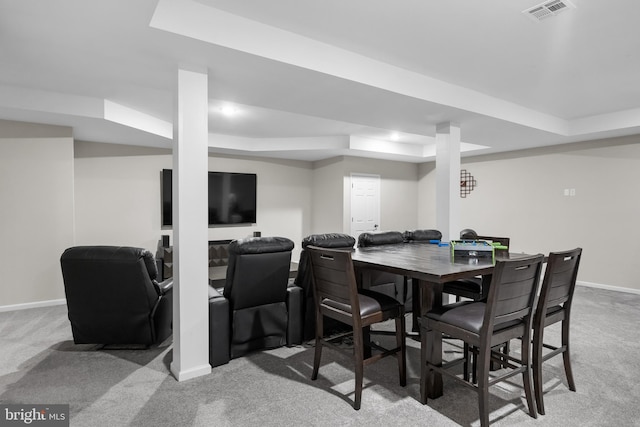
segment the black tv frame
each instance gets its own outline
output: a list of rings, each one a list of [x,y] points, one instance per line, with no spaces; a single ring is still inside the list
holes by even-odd
[[[257,174],[243,173],[208,171],[208,227],[233,226],[255,224],[257,219]],[[172,169],[162,169],[161,174],[161,225],[164,230],[172,227]]]

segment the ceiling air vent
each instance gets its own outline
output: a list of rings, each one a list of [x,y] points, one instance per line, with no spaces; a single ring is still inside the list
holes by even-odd
[[[554,16],[570,8],[576,8],[569,0],[553,0],[532,7],[523,11],[522,13],[525,13],[537,22],[549,17]]]

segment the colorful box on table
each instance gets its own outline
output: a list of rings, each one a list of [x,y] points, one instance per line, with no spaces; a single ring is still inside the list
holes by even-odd
[[[494,260],[494,245],[484,240],[451,240],[451,252],[454,259],[467,258]]]

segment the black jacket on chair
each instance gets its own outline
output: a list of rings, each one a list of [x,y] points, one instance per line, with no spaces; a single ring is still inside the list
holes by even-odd
[[[66,249],[60,258],[68,309],[68,315],[71,325],[73,337],[76,344],[140,344],[148,346],[162,342],[171,335],[172,317],[172,279],[160,283],[156,282],[157,269],[153,254],[145,249],[129,247],[101,246],[80,246]]]
[[[406,289],[406,280],[404,276],[386,272],[372,270],[369,274],[371,290],[382,293],[402,302],[407,301],[408,297]],[[359,235],[358,240],[358,247],[368,247],[392,244],[401,244],[405,242],[403,233],[396,231],[377,231],[375,232],[364,232]],[[411,302],[405,305],[407,312],[411,311]]]
[[[287,332],[289,325],[292,329],[297,321],[299,327],[301,313],[290,312],[287,307],[288,283],[291,255],[294,244],[290,239],[279,237],[258,237],[232,241],[229,245],[229,262],[223,296],[228,299],[231,319],[231,336],[230,355],[232,359],[254,350],[279,347],[287,344]],[[290,321],[290,315],[298,318]]]
[[[358,246],[361,247],[380,246],[378,245],[394,244],[403,243],[405,240],[403,234],[399,232],[395,231],[378,231],[374,232],[364,232],[359,235],[358,240]]]
[[[438,241],[442,239],[442,234],[439,230],[431,229],[419,229],[415,230],[408,230],[403,233],[403,237],[405,241],[424,241],[428,242],[432,240],[437,240]]]

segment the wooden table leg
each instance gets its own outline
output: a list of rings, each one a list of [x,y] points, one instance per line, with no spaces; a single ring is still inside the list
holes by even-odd
[[[427,375],[426,366],[427,361],[437,366],[442,366],[442,338],[441,334],[433,331],[421,334],[421,388],[420,393],[422,402],[426,403],[427,397],[432,399],[442,396],[443,392],[442,374],[438,372],[433,371]],[[442,283],[434,283],[423,281],[419,281],[419,287],[421,291],[421,308],[420,312],[422,316],[431,309],[442,305]]]
[[[371,270],[367,268],[359,268],[355,270],[359,273],[356,277],[360,279],[360,283],[358,283],[359,288],[364,289],[370,289],[371,287]]]
[[[413,299],[412,297],[412,320],[413,318],[412,327],[412,332],[420,334],[419,318],[421,317],[421,293],[419,284],[417,279],[412,279],[411,282]]]

